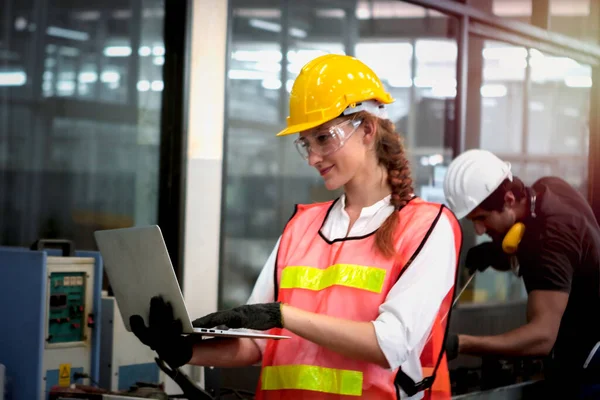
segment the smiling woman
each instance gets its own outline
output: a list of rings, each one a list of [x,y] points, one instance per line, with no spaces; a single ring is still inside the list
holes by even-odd
[[[257,391],[257,399],[307,398],[329,400],[344,395],[360,396],[365,399],[392,399],[413,396],[424,390],[425,399],[451,399],[448,369],[443,350],[448,312],[452,301],[462,236],[458,222],[452,213],[442,205],[425,201],[415,196],[401,138],[386,114],[386,105],[394,101],[374,72],[357,58],[343,55],[324,55],[311,60],[302,68],[291,89],[287,126],[277,136],[298,135],[295,146],[310,166],[318,170],[328,190],[344,190],[337,200],[298,205],[261,272],[247,305],[203,316],[193,322],[196,327],[211,328],[226,321],[228,327],[266,330],[291,336],[290,340],[270,341],[247,339],[186,345],[177,340],[146,344],[159,346],[160,357],[185,363],[226,367],[250,365],[262,360],[262,372]],[[168,317],[159,326],[173,326]]]

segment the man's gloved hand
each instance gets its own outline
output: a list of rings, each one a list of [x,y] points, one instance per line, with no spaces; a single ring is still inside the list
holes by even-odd
[[[445,344],[445,348],[447,361],[450,361],[458,357],[459,351],[459,338],[457,334],[452,333],[448,333]]]
[[[191,360],[193,352],[193,345],[190,337],[182,336],[182,324],[179,319],[175,320],[173,314],[173,310],[170,303],[166,303],[161,296],[151,298],[149,317],[149,325],[147,328],[141,315],[134,315],[130,317],[130,323],[132,331],[138,338],[143,343],[158,353],[159,358],[163,359],[173,370],[188,363]]]
[[[469,249],[466,256],[465,265],[471,275],[478,271],[482,272],[491,266],[495,269],[505,271],[510,269],[510,263],[509,256],[504,253],[500,244],[493,242],[484,242]]]
[[[281,312],[281,302],[272,303],[245,305],[228,310],[212,313],[197,319],[192,322],[193,327],[206,328],[211,328],[223,325],[229,328],[244,328],[263,331],[273,328],[282,328],[283,324]]]

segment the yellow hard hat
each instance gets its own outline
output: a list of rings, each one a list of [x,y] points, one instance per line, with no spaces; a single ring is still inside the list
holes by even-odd
[[[282,136],[300,132],[313,128],[340,116],[346,108],[368,100],[375,100],[387,105],[394,101],[391,95],[385,91],[382,83],[375,73],[364,63],[351,56],[332,54],[327,54],[316,58],[306,64],[301,70],[293,85],[290,96],[289,111],[286,128],[276,135]]]

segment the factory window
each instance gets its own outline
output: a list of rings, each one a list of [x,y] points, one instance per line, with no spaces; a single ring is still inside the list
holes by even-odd
[[[470,78],[468,87],[467,132],[468,147],[479,147],[492,151],[502,159],[511,163],[512,172],[528,185],[545,176],[560,176],[579,190],[583,195],[587,194],[589,139],[588,123],[590,104],[591,70],[590,66],[567,57],[545,54],[539,50],[471,36],[469,68]],[[527,297],[522,280],[514,275],[489,269],[478,276],[460,298],[461,302],[483,303],[522,300]],[[466,221],[464,225],[464,250],[477,243],[492,240],[486,236],[476,237],[472,225]],[[466,282],[467,276],[463,269],[460,283]]]
[[[28,246],[38,238],[62,238],[74,240],[77,249],[95,249],[93,230],[156,223],[157,214],[160,113],[163,84],[162,69],[165,53],[163,35],[164,2],[160,0],[134,1],[83,2],[63,0],[1,0],[0,5],[0,190],[2,197],[0,208],[0,245]]]
[[[549,31],[592,43],[597,43],[599,38],[599,26],[598,17],[600,10],[600,2],[593,0],[547,0],[494,0],[476,0],[467,2],[472,6],[500,17],[534,25],[542,26]]]

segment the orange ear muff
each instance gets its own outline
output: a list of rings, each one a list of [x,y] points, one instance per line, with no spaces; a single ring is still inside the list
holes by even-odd
[[[518,222],[512,226],[505,236],[502,242],[502,248],[505,253],[509,254],[513,254],[516,252],[525,232],[525,226],[522,222]]]

